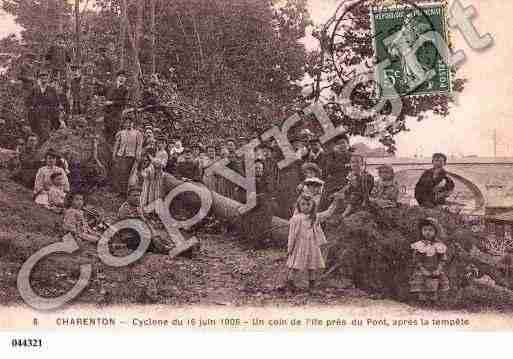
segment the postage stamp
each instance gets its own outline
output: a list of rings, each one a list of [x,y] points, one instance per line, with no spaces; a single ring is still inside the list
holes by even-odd
[[[394,6],[372,7],[370,12],[374,51],[378,63],[387,59],[391,62],[387,67],[376,67],[376,82],[380,85],[382,97],[388,98],[400,96],[412,96],[438,94],[447,94],[451,92],[451,74],[447,59],[448,37],[446,18],[446,7],[441,3],[417,4],[409,3]]]

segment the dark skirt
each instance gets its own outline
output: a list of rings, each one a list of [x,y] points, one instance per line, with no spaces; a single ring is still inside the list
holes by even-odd
[[[256,207],[242,215],[240,221],[240,225],[244,236],[251,241],[256,242],[266,239],[266,237],[270,232],[273,214],[273,206],[270,199],[270,196],[266,194],[261,194],[257,196],[257,203]]]
[[[131,171],[135,161],[135,157],[122,157],[116,156],[113,162],[112,174],[113,188],[115,192],[122,194],[126,194],[128,187],[128,182]]]

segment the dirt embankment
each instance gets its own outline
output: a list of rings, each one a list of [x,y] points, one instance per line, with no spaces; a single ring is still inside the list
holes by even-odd
[[[253,245],[230,236],[213,235],[199,232],[195,236],[201,241],[201,248],[191,255],[171,259],[167,256],[148,253],[139,261],[129,266],[121,268],[108,267],[99,260],[95,244],[81,243],[79,250],[72,254],[53,254],[38,263],[33,271],[31,282],[35,291],[43,297],[54,297],[64,294],[75,284],[79,276],[81,264],[93,264],[93,276],[88,286],[71,304],[83,303],[103,305],[116,304],[152,303],[180,305],[292,305],[344,303],[365,294],[357,290],[338,288],[324,289],[308,294],[279,293],[274,290],[283,283],[286,275],[284,252],[282,248],[270,248],[256,251]],[[0,176],[0,305],[13,305],[22,303],[16,284],[17,275],[23,263],[32,255],[45,246],[62,240],[62,232],[59,227],[62,217],[33,204],[31,191],[9,180],[7,171],[1,170]],[[102,210],[108,219],[113,219],[121,201],[108,192],[99,192],[88,199],[88,203]],[[122,249],[117,255],[127,255]],[[300,285],[307,283],[300,278]]]

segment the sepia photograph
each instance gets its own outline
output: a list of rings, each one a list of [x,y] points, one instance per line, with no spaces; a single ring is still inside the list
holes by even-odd
[[[0,8],[0,330],[76,330],[199,329],[244,331],[259,330],[480,330],[506,331],[513,330],[513,45],[510,38],[513,1],[494,0],[2,0]],[[10,347],[42,347],[41,339],[10,337]]]

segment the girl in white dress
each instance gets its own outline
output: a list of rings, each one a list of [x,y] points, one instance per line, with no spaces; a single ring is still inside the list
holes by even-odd
[[[327,210],[322,212],[318,213],[316,203],[313,197],[303,193],[298,199],[295,213],[289,223],[288,248],[288,255],[287,266],[289,269],[286,286],[290,289],[294,289],[294,275],[299,271],[308,270],[309,289],[313,287],[315,283],[313,274],[317,271],[325,268],[325,263],[321,251],[321,246],[327,243],[321,224],[333,214],[337,207],[337,202],[343,198],[341,194],[338,193],[334,195],[334,200]]]

